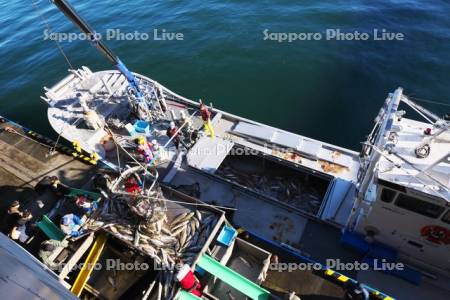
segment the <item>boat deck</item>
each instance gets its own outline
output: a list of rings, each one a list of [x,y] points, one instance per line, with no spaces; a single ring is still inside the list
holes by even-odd
[[[67,77],[47,91],[43,98],[49,105],[48,114],[49,122],[56,132],[61,133],[64,138],[70,141],[77,140],[82,144],[82,148],[89,152],[96,151],[105,159],[106,155],[99,145],[100,141],[107,133],[101,129],[96,131],[87,129],[82,123],[84,118],[82,104],[85,103],[105,120],[117,119],[123,122],[129,122],[130,114],[126,92],[127,83],[125,79],[119,72],[114,70],[94,72],[84,67],[71,73]],[[352,182],[356,182],[359,165],[358,153],[350,150],[279,129],[234,115],[214,108],[212,123],[217,136],[232,143],[237,143],[260,151],[265,154],[273,155],[303,167]],[[168,110],[156,124],[150,124],[151,130],[151,138],[156,138],[160,144],[166,143],[165,131],[160,128],[167,129],[169,123],[172,119],[171,110],[177,119],[181,111],[191,116],[193,127],[199,130],[202,126],[202,121],[198,112],[198,103],[185,98],[162,86],[149,78],[139,74],[135,74],[145,91],[153,97],[156,89],[160,88],[164,95]],[[293,160],[288,156],[293,154],[298,158]],[[115,134],[124,136],[124,132]]]
[[[205,202],[230,208],[228,215],[233,224],[267,240],[287,245],[304,256],[326,265],[327,260],[333,259],[343,263],[348,263],[360,262],[363,258],[360,254],[345,247],[341,244],[341,229],[316,217],[289,208],[282,204],[272,201],[241,188],[232,183],[220,179],[212,174],[216,170],[197,168],[189,165],[189,158],[173,168],[177,171],[168,177],[165,183],[175,187],[198,186],[200,199]],[[425,278],[419,287],[403,280],[387,274],[370,270],[364,271],[338,270],[343,274],[359,280],[372,287],[386,292],[392,296],[401,299],[407,299],[416,292],[425,298],[446,299],[450,291],[450,287],[444,281]],[[326,296],[336,295],[335,288],[319,280],[314,285],[321,292],[314,295],[320,294]],[[282,286],[283,282],[289,287],[289,281],[284,281],[286,275],[274,274],[273,281]],[[316,277],[301,271],[303,280],[308,280],[308,276]],[[308,295],[307,290],[299,288],[299,294]],[[293,278],[292,273],[287,272],[289,278]],[[398,285],[405,288],[398,290]],[[346,208],[349,212],[351,206]],[[297,260],[288,260],[292,262]]]
[[[0,195],[3,200],[2,205],[4,212],[11,201],[19,199],[23,207],[31,210],[36,219],[49,211],[57,200],[50,193],[40,196],[33,190],[34,186],[42,177],[56,175],[65,183],[71,186],[83,186],[91,179],[93,174],[97,171],[97,167],[83,163],[68,155],[58,153],[48,156],[48,147],[37,143],[23,136],[26,132],[23,128],[12,123],[3,123],[0,128],[11,127],[20,134],[1,131],[0,136],[0,147],[1,151],[0,158],[2,162],[0,169]],[[249,212],[247,215],[238,213],[233,221],[245,227],[254,228],[252,222],[254,214],[254,206],[261,206],[261,201],[236,190],[236,199],[228,198],[231,194],[228,186],[224,185],[222,193],[217,194],[219,185],[211,185],[210,195],[205,191],[206,185],[202,184],[202,199],[208,199],[216,194],[217,204],[227,198],[229,202],[222,202],[225,206],[232,206],[236,203],[240,203],[239,212]],[[273,230],[267,228],[265,219],[260,217],[259,231],[256,232],[271,239],[273,235],[279,235],[280,240],[290,241],[299,243],[301,235],[308,223],[307,219],[297,218],[291,213],[280,207],[278,211],[279,216],[292,217],[293,228],[280,228]],[[316,288],[308,292],[317,295],[331,295],[341,289],[325,280],[315,276]],[[271,285],[279,285],[284,281],[277,277],[278,273],[269,277]],[[291,224],[282,218],[274,217],[272,224]],[[200,180],[203,176],[191,170],[190,176],[185,177]],[[40,209],[36,204],[38,198],[45,202],[44,209]],[[286,290],[292,290],[296,283],[285,283]],[[268,203],[266,209],[260,210],[268,212],[274,209]],[[205,182],[214,182],[204,177]],[[177,177],[182,176],[183,172],[178,172]],[[302,288],[299,292],[303,291],[303,295],[307,291]],[[108,287],[107,282],[101,285]],[[275,215],[267,214],[267,218]],[[93,288],[89,284],[86,288]],[[335,237],[339,237],[337,231]]]
[[[360,161],[356,152],[299,135],[236,116],[214,108],[212,123],[216,134],[214,140],[202,133],[192,148],[184,154],[172,155],[173,162],[164,166],[169,170],[162,177],[165,184],[181,189],[194,186],[201,200],[205,202],[230,208],[227,215],[234,225],[240,226],[265,239],[289,246],[304,255],[320,262],[332,258],[350,262],[362,261],[361,255],[344,248],[340,242],[341,232],[352,209]],[[224,179],[219,170],[234,147],[250,151],[252,156],[256,150],[258,156],[290,169],[295,169],[312,177],[324,178],[330,182],[319,209],[310,213],[291,207],[248,186]],[[78,112],[79,102],[84,99],[105,119],[113,113],[96,106],[99,98],[108,101],[124,101],[123,94],[125,83],[117,71],[92,72],[84,69],[75,72],[47,91],[45,100],[49,103],[49,121],[53,128],[69,141],[80,140],[88,142],[87,149],[92,149],[101,141],[102,133],[72,127],[69,131],[66,127]],[[176,119],[182,109],[190,115],[197,110],[198,104],[160,86]],[[352,277],[360,279],[365,274],[366,283],[381,290],[393,290],[392,295],[400,297],[395,288],[399,279],[389,276],[391,280],[387,283],[380,284],[376,279],[388,276],[377,272],[376,278],[371,278],[370,272],[343,272]],[[140,83],[153,92],[159,85],[151,79],[141,75],[135,74]],[[426,289],[431,296],[435,292],[433,299],[440,299],[441,289]],[[195,130],[201,128],[201,120],[198,115],[192,115]],[[164,136],[164,132],[157,130],[148,135],[149,139]],[[172,118],[166,114],[167,119],[162,120],[161,124],[167,127]],[[130,123],[130,118],[124,118],[121,122]],[[68,113],[66,120],[59,118]],[[169,149],[173,152],[173,145],[169,144]],[[159,124],[149,124],[157,128]]]
[[[340,246],[340,239],[341,233],[339,229],[317,220],[311,217],[289,209],[283,206],[252,195],[234,187],[230,184],[213,179],[209,176],[196,171],[182,169],[176,175],[169,184],[175,187],[183,185],[192,185],[198,183],[200,188],[200,200],[208,203],[231,208],[232,223],[264,238],[286,244],[298,249],[305,255],[324,262],[326,258],[330,258],[330,246],[335,250],[336,258],[346,257],[348,261],[355,260],[359,258]]]

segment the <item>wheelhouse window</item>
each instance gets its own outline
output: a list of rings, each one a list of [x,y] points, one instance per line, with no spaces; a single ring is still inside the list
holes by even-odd
[[[442,216],[442,221],[448,224],[450,224],[450,211],[449,209],[443,217]]]
[[[443,212],[445,208],[435,204],[427,202],[411,196],[404,194],[399,194],[396,201],[396,205],[400,207],[414,212],[428,217],[435,218],[439,217]]]
[[[380,200],[387,203],[391,203],[394,199],[397,193],[396,191],[387,188],[383,188],[381,193]]]

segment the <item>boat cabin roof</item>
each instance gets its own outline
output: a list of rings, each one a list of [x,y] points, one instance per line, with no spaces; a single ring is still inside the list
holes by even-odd
[[[403,186],[411,190],[417,191],[438,197],[450,201],[450,130],[447,130],[435,138],[430,139],[430,135],[425,134],[425,129],[434,127],[430,124],[406,118],[395,118],[390,135],[390,151],[385,151],[378,162],[377,178]],[[429,144],[430,148],[428,156],[420,158],[416,155],[415,150],[418,146],[425,143]],[[435,133],[438,129],[433,128],[431,134]]]

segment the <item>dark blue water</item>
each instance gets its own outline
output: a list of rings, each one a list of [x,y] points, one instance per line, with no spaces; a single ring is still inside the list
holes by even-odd
[[[152,34],[155,29],[184,34],[184,41],[107,41],[110,46],[132,70],[153,78],[180,94],[193,99],[202,98],[213,102],[215,107],[301,134],[354,149],[359,149],[359,144],[371,128],[373,119],[387,94],[399,86],[404,87],[405,93],[414,97],[450,104],[450,5],[448,1],[391,0],[387,1],[337,0],[331,1],[169,1],[69,0],[98,32],[103,33],[110,28],[128,32],[138,31]],[[47,121],[45,103],[39,99],[43,86],[51,86],[66,75],[68,66],[52,40],[44,40],[44,26],[30,0],[0,2],[0,63],[0,113],[45,134],[54,134]],[[370,33],[372,37],[366,41],[342,41],[330,40],[283,42],[264,40],[263,30],[271,32],[323,32],[337,28],[344,32],[356,31]],[[108,62],[86,41],[65,42],[61,44],[74,66],[86,65],[95,70],[110,68]],[[34,0],[54,31],[79,33],[77,29],[47,0]],[[404,41],[374,41],[372,33],[375,28],[404,34]],[[421,103],[440,114],[450,111],[450,107],[431,103]]]

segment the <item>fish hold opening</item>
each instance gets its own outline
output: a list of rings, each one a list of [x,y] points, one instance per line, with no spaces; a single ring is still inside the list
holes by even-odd
[[[245,190],[256,193],[259,195],[308,214],[316,216],[319,211],[332,178],[330,176],[309,170],[303,167],[297,167],[276,157],[265,155],[255,150],[240,146],[235,146],[219,167],[215,174],[232,183],[245,188]]]

